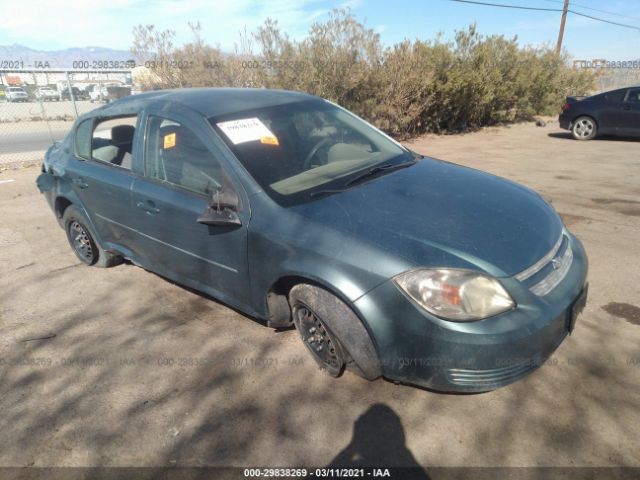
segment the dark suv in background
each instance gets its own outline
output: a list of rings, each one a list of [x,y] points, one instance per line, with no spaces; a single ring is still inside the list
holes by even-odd
[[[83,91],[76,87],[71,87],[71,91],[73,95],[74,100],[83,100],[87,99],[87,94]],[[60,91],[60,100],[71,100],[71,97],[68,86]]]
[[[615,90],[588,97],[568,97],[559,117],[560,128],[571,131],[574,138],[580,140],[590,140],[599,135],[640,136],[640,86]]]

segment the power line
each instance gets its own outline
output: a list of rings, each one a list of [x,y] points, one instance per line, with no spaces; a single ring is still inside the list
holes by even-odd
[[[470,4],[505,8],[540,11],[563,12],[563,9],[558,9],[535,7],[530,7],[515,5],[491,3],[472,0],[448,0],[453,2]],[[640,26],[637,26],[615,22],[586,14],[569,9],[568,12],[573,14],[609,24],[640,31]]]
[[[635,26],[616,22],[596,17],[582,13],[571,10],[569,10],[569,12],[574,14],[580,16],[606,23],[627,28],[633,29],[639,31],[640,31],[640,26]]]
[[[448,0],[454,2],[472,4],[497,7],[517,9],[528,10],[544,11],[557,12],[562,12],[562,9],[547,8],[537,7],[530,7],[513,5],[501,4],[489,3],[471,0]]]
[[[640,21],[640,17],[636,17],[622,14],[604,10],[594,8],[572,2],[572,6],[583,9],[597,12],[602,13],[609,15]],[[563,3],[563,0],[546,0],[544,1],[555,3]]]

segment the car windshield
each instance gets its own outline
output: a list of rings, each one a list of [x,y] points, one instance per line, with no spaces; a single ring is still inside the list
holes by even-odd
[[[280,204],[288,205],[309,199],[317,190],[343,189],[351,178],[377,165],[402,162],[412,159],[411,154],[401,146],[349,112],[326,101],[318,99],[244,111],[209,119],[211,124],[251,175],[270,196]]]

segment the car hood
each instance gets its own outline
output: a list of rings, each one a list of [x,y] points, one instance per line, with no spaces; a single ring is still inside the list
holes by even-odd
[[[297,213],[321,225],[339,231],[357,241],[382,248],[385,252],[399,256],[417,266],[442,267],[475,267],[496,276],[512,276],[527,268],[552,249],[562,232],[563,224],[554,209],[535,192],[513,182],[479,171],[437,160],[425,158],[413,166],[392,172],[342,192],[294,207]]]

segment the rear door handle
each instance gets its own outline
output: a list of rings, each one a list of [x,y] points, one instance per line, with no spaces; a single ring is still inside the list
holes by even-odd
[[[84,179],[85,178],[79,177],[77,177],[72,180],[72,181],[77,187],[81,189],[85,189],[89,187],[89,186]]]
[[[154,202],[150,200],[148,200],[144,202],[141,201],[136,204],[137,207],[145,211],[147,214],[151,215],[155,215],[159,213],[160,212],[159,208],[156,207]]]

